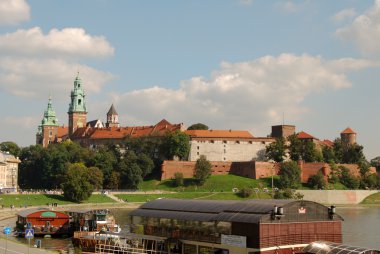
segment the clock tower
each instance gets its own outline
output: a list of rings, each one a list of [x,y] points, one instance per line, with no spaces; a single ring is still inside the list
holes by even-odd
[[[87,122],[87,114],[85,100],[85,93],[83,89],[82,82],[78,74],[74,81],[74,87],[72,91],[71,92],[71,101],[69,107],[68,113],[69,123],[69,138],[70,138],[77,128],[85,127]]]

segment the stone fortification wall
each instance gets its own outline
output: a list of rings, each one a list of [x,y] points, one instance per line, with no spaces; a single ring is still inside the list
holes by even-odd
[[[232,161],[237,162],[244,161],[259,160],[263,160],[265,156],[265,151],[267,143],[271,142],[258,141],[240,140],[203,140],[195,139],[190,142],[190,148],[189,161],[195,161],[200,158],[201,155],[205,155],[209,161]]]
[[[298,190],[296,191],[304,195],[303,199],[308,200],[314,201],[319,203],[326,204],[345,205],[358,204],[364,200],[368,196],[378,192],[377,190]]]
[[[232,174],[250,178],[254,179],[258,179],[264,177],[268,177],[278,174],[278,165],[273,163],[265,162],[245,161],[247,162],[211,162],[212,168],[212,175],[223,175]],[[195,169],[196,162],[186,161],[164,161],[162,165],[162,171],[161,180],[171,179],[174,178],[175,173],[179,172],[183,174],[185,178],[193,177]]]

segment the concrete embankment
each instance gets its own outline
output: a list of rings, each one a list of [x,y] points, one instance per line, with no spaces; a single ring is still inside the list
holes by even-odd
[[[303,195],[305,200],[309,200],[324,204],[345,205],[352,205],[361,203],[365,198],[380,191],[378,190],[296,190]]]

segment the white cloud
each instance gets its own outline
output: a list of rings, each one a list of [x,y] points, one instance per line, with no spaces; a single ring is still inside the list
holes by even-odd
[[[239,0],[239,3],[243,5],[249,5],[247,6],[252,5],[253,1],[254,0]]]
[[[336,35],[340,38],[354,43],[359,50],[364,54],[369,56],[373,54],[379,55],[380,51],[380,44],[378,43],[380,40],[380,0],[376,0],[373,6],[363,14],[357,17],[349,26],[341,28],[336,31]]]
[[[223,62],[220,69],[213,72],[208,80],[202,77],[195,77],[189,80],[182,81],[179,89],[170,89],[158,87],[134,91],[122,94],[113,94],[112,99],[117,107],[128,109],[129,119],[140,119],[140,122],[153,123],[162,116],[173,122],[179,122],[183,119],[188,119],[189,124],[196,122],[204,122],[214,128],[243,128],[250,129],[254,126],[261,130],[261,135],[267,135],[269,123],[281,123],[283,112],[287,112],[287,119],[296,120],[309,110],[301,105],[307,96],[321,92],[350,87],[351,84],[346,75],[347,71],[354,70],[367,67],[371,63],[353,59],[331,61],[325,60],[320,57],[305,55],[298,56],[290,54],[283,54],[277,57],[267,56],[249,62],[233,63]]]
[[[305,5],[306,5],[308,1],[303,1],[299,2],[299,1],[296,3],[292,1],[279,1],[281,2],[277,2],[275,5],[277,8],[285,12],[297,12],[303,9]]]
[[[100,71],[85,65],[77,64],[55,59],[34,59],[9,57],[0,59],[0,89],[8,93],[16,96],[38,98],[45,98],[49,92],[53,93],[55,98],[62,99],[67,99],[67,91],[71,89],[77,72],[80,71],[80,76],[83,80],[86,91],[91,92],[99,92],[102,87],[109,81],[115,77],[112,74]]]
[[[351,9],[345,9],[340,11],[334,15],[333,15],[331,19],[336,22],[340,22],[343,21],[348,18],[351,18],[357,15],[355,9],[353,8],[349,8]]]
[[[66,28],[61,30],[53,29],[47,34],[45,36],[39,27],[35,27],[27,30],[17,30],[16,32],[3,35],[0,36],[0,51],[3,55],[8,54],[45,56],[58,55],[65,57],[103,57],[112,56],[114,53],[114,49],[104,37],[87,35],[84,29],[80,28]]]
[[[25,0],[1,0],[0,3],[0,25],[14,25],[24,21],[28,21],[30,18],[30,8],[28,4]]]
[[[35,129],[39,122],[41,120],[34,117],[27,116],[17,117],[13,116],[9,116],[4,119],[4,123],[5,123],[10,126],[13,126],[19,129],[22,128],[28,129],[29,128]]]

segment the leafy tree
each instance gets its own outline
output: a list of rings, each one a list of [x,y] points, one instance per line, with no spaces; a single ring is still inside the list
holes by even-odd
[[[212,167],[211,163],[207,160],[206,156],[202,155],[201,155],[199,159],[196,161],[195,168],[195,173],[194,177],[197,181],[199,185],[203,185],[207,179],[208,178],[210,177],[211,173],[211,167]]]
[[[187,159],[190,149],[190,137],[186,134],[178,130],[174,132],[168,132],[166,135],[164,143],[164,147],[166,150],[166,157],[171,159],[175,157],[177,157],[182,160],[183,159]]]
[[[84,200],[87,200],[91,195],[95,187],[91,183],[91,173],[85,165],[81,163],[75,163],[73,164],[68,164],[66,173],[65,175],[65,179],[61,186],[65,198],[71,201],[78,202],[78,203]]]
[[[339,163],[343,162],[343,160],[344,150],[343,145],[340,138],[338,138],[334,140],[333,145],[333,149],[335,157],[335,163]]]
[[[361,179],[361,185],[365,187],[363,188],[374,189],[379,188],[380,186],[380,178],[378,174],[368,174],[366,177]]]
[[[120,183],[120,179],[121,175],[120,173],[116,171],[112,171],[110,177],[109,177],[107,182],[105,182],[104,188],[107,189],[119,189]]]
[[[108,181],[111,174],[117,164],[117,158],[116,158],[114,153],[105,147],[100,147],[102,148],[98,149],[95,155],[91,161],[92,163],[87,166],[93,167],[91,166],[99,168],[102,171],[103,175],[103,182],[104,184]]]
[[[90,178],[90,182],[94,187],[95,190],[98,190],[103,188],[103,173],[99,168],[95,167],[89,167],[88,170],[91,176]]]
[[[370,162],[371,166],[376,167],[376,169],[379,173],[380,171],[380,156],[373,158]]]
[[[322,161],[322,155],[319,150],[316,149],[316,146],[314,142],[310,140],[306,140],[303,144],[302,153],[302,157],[305,162],[315,162]]]
[[[328,182],[334,184],[339,182],[340,181],[339,177],[340,173],[340,171],[338,167],[335,163],[330,163],[330,166],[331,170],[330,174],[328,178]]]
[[[360,180],[356,177],[351,174],[349,169],[343,166],[341,166],[339,167],[341,172],[340,182],[345,186],[350,189],[358,189],[360,185]]]
[[[325,189],[327,185],[325,178],[322,172],[320,171],[315,175],[310,177],[308,182],[310,186],[314,189]]]
[[[23,148],[20,153],[20,158],[21,162],[19,166],[19,177],[18,182],[21,188],[28,188],[39,189],[43,186],[43,182],[44,154],[44,148],[39,145],[31,145],[31,146]]]
[[[21,149],[20,148],[16,143],[9,141],[5,142],[0,143],[0,151],[8,152],[14,156],[17,157],[19,157]]]
[[[281,138],[276,139],[276,141],[271,143],[267,146],[266,147],[266,156],[268,160],[273,160],[277,162],[283,162],[286,155],[286,152],[285,139],[281,137]]]
[[[141,168],[136,164],[138,163],[131,163],[128,168],[128,170],[123,172],[121,175],[121,186],[122,188],[131,189],[137,189],[140,182],[142,182],[143,178],[142,177],[142,173]]]
[[[349,145],[344,151],[343,157],[342,160],[343,163],[347,163],[351,164],[360,163],[360,162],[365,160],[365,157],[363,151],[363,146],[356,144],[351,144],[353,145]]]
[[[151,158],[149,158],[145,153],[144,155],[143,153],[139,155],[137,159],[137,163],[141,169],[142,173],[142,178],[144,178],[149,174],[151,173],[154,167],[154,164]]]
[[[335,153],[333,148],[326,146],[322,146],[322,151],[323,161],[327,163],[335,163],[336,161]]]
[[[189,128],[188,126],[188,130],[208,130],[209,128],[208,126],[202,123],[195,123],[197,124],[192,124]]]
[[[297,163],[293,161],[287,161],[289,162],[285,162],[281,163],[279,175],[280,177],[280,184],[282,188],[286,189],[290,188],[292,189],[296,189],[300,186],[301,180],[301,171]]]
[[[246,198],[250,197],[253,193],[254,192],[252,188],[243,188],[239,191],[238,195],[241,197]]]
[[[289,144],[288,148],[290,160],[297,161],[301,159],[305,159],[303,157],[302,151],[303,153],[303,142],[298,138],[296,134],[293,134],[288,137]]]
[[[183,173],[179,172],[176,172],[174,175],[174,184],[176,187],[183,186],[184,184],[184,178]]]

